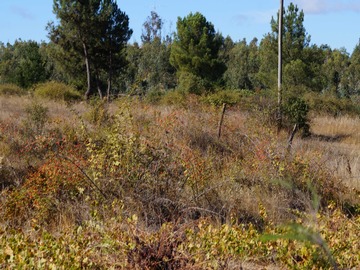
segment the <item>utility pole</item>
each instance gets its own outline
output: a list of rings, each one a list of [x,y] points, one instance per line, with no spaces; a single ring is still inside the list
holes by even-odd
[[[284,0],[280,0],[279,18],[278,21],[279,22],[278,29],[278,95],[277,122],[277,130],[278,134],[279,134],[282,128],[282,49],[283,29],[283,4]]]

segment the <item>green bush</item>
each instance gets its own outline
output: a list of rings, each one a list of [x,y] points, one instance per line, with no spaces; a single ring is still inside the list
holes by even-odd
[[[0,95],[11,96],[15,96],[15,95],[19,96],[24,95],[27,93],[24,89],[14,84],[1,84],[0,87]]]
[[[79,92],[78,92],[72,87],[68,85],[62,83],[56,82],[46,82],[48,83],[43,83],[36,86],[34,95],[37,97],[49,99],[58,101],[61,100],[68,102],[73,101],[80,100],[81,96]]]
[[[111,117],[108,111],[108,104],[106,100],[96,99],[91,99],[89,103],[90,107],[88,111],[85,113],[84,118],[92,124],[93,124],[99,127],[108,124],[111,119]]]
[[[285,115],[285,124],[295,125],[296,124],[298,128],[303,130],[303,136],[305,137],[309,135],[310,135],[310,129],[308,116],[309,108],[308,104],[303,99],[296,97],[290,97],[286,102],[283,107],[284,117]]]
[[[146,97],[146,101],[150,103],[157,103],[161,100],[165,93],[165,91],[159,87],[153,87],[147,92]]]
[[[177,90],[171,90],[173,91],[169,91],[162,97],[161,102],[162,103],[166,105],[178,105],[182,106],[186,105],[187,96],[183,91]]]
[[[204,80],[198,76],[195,75],[189,72],[182,72],[179,77],[179,82],[178,86],[179,90],[184,91],[182,92],[193,94],[200,95],[206,92],[206,84]]]
[[[360,115],[360,107],[356,100],[357,99],[353,100],[345,98],[339,98],[332,95],[327,94],[323,94],[325,95],[309,93],[305,95],[305,99],[309,105],[311,110],[315,112],[325,113],[326,114],[330,114],[334,116],[338,116],[342,114],[351,114]]]
[[[249,91],[245,90],[220,90],[212,94],[210,94],[203,98],[203,101],[212,105],[219,106],[220,106],[224,103],[231,105],[234,105],[240,102],[243,97],[246,96],[250,95]]]
[[[25,108],[26,116],[25,120],[24,121],[25,126],[28,132],[32,132],[28,134],[41,134],[44,130],[45,126],[49,119],[48,111],[49,111],[47,107],[42,105],[43,104],[36,103],[32,103]]]

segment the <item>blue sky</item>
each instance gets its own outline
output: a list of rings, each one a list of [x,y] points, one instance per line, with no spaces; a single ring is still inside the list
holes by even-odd
[[[280,1],[276,0],[184,0],[180,1],[162,0],[117,0],[120,9],[127,13],[130,19],[130,25],[134,32],[130,42],[140,41],[142,25],[152,10],[156,11],[165,23],[163,33],[168,34],[176,30],[177,16],[183,17],[192,12],[200,12],[225,36],[230,35],[235,42],[244,38],[249,41],[256,37],[260,40],[264,35],[270,31],[270,18],[276,15]],[[358,43],[360,38],[360,0],[293,0],[292,2],[305,11],[305,20],[304,24],[312,42],[318,45],[329,44],[333,49],[344,47],[350,54]],[[0,41],[13,43],[18,38],[25,40],[48,41],[45,27],[48,22],[55,19],[52,9],[53,0],[0,0]],[[284,0],[286,6],[292,1]]]

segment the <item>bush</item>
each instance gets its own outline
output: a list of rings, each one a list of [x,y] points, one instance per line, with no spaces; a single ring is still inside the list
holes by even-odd
[[[36,103],[32,103],[25,108],[26,116],[25,120],[24,121],[25,126],[28,132],[31,132],[27,135],[34,134],[38,134],[36,135],[43,133],[45,126],[49,119],[48,110],[49,112],[48,108],[40,104]]]
[[[14,95],[20,96],[25,95],[27,92],[25,90],[14,84],[3,84],[1,85],[0,86],[0,95],[11,96],[16,96]]]
[[[162,97],[161,102],[166,105],[178,105],[185,106],[187,98],[185,93],[183,91],[177,90],[171,90],[173,91],[169,91]]]
[[[308,136],[310,132],[309,121],[308,117],[309,107],[307,103],[302,99],[297,97],[290,97],[284,105],[283,110],[285,118],[285,124],[292,125],[297,125],[298,129],[302,129],[303,131],[303,137],[304,137]]]
[[[161,100],[165,93],[165,92],[159,85],[158,87],[154,87],[150,88],[146,95],[146,101],[150,103],[157,103]]]
[[[106,100],[96,99],[91,99],[89,103],[90,107],[89,111],[85,113],[84,118],[92,124],[93,124],[99,127],[108,124],[111,119],[110,115],[108,111],[108,104]]]
[[[78,92],[72,87],[68,85],[62,83],[56,82],[46,82],[48,83],[43,83],[36,86],[34,95],[41,98],[44,98],[58,101],[61,100],[68,102],[73,101],[80,100],[81,96],[79,92]]]
[[[220,106],[224,103],[231,105],[234,105],[240,102],[243,96],[246,96],[250,94],[249,91],[243,90],[220,90],[203,98],[203,101],[212,105],[219,106]]]
[[[330,114],[334,116],[339,116],[342,114],[351,114],[360,115],[360,108],[356,100],[357,99],[353,100],[344,98],[338,98],[334,96],[330,95],[323,95],[317,94],[309,93],[305,95],[305,99],[309,105],[311,110],[327,114]]]
[[[206,89],[206,85],[205,81],[201,78],[191,73],[187,72],[183,72],[180,74],[178,88],[182,91],[186,93],[201,95],[201,94],[205,93]]]

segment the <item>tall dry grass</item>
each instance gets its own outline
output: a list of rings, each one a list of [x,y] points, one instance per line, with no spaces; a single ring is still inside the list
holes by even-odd
[[[307,142],[311,148],[316,149],[322,152],[327,165],[333,172],[335,174],[343,180],[343,182],[351,188],[355,188],[360,190],[360,118],[355,116],[346,116],[339,116],[341,117],[321,116],[314,117],[311,121],[311,131],[313,135],[311,140]]]

